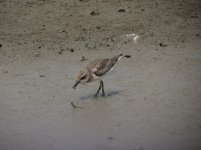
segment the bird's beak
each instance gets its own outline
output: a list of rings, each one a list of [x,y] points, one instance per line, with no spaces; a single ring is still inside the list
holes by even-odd
[[[76,82],[72,88],[75,89],[80,82],[80,80],[76,81]]]

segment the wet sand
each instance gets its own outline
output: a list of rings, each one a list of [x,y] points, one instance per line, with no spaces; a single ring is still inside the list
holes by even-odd
[[[19,2],[3,0],[0,4],[0,85],[0,149],[5,150],[37,150],[41,149],[46,150],[79,150],[83,149],[92,150],[201,150],[201,144],[201,49],[201,25],[200,8],[201,4],[198,0],[192,1],[134,1],[130,0],[120,1],[116,0],[108,1],[98,1],[82,0],[78,1],[52,0],[41,0],[33,1],[23,0]],[[78,86],[76,90],[72,89],[74,82],[73,78],[80,68],[96,58],[107,58],[120,53],[131,55],[129,59],[125,58],[120,61],[111,73],[104,78],[106,97],[93,98],[93,95],[98,87],[98,82]],[[71,102],[80,107],[75,109],[71,106]],[[83,56],[87,59],[82,61]]]

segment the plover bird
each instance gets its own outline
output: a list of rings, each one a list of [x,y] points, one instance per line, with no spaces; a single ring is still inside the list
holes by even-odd
[[[98,80],[100,80],[100,84],[98,89],[95,95],[96,98],[102,88],[102,96],[106,95],[105,94],[104,89],[104,84],[100,77],[102,77],[108,72],[113,69],[114,65],[123,57],[123,54],[119,54],[121,55],[117,55],[111,58],[105,59],[97,59],[93,61],[90,62],[86,67],[81,69],[77,75],[75,79],[76,79],[76,82],[73,87],[75,89],[79,83],[87,83],[92,82]],[[127,56],[126,54],[125,57]]]

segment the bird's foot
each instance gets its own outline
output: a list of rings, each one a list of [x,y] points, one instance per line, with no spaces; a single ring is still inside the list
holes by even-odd
[[[98,94],[96,94],[92,97],[97,98],[98,96]]]

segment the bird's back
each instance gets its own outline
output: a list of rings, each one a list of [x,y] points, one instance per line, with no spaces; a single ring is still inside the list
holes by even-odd
[[[118,61],[122,55],[122,54],[115,56],[110,59],[97,59],[93,61],[92,61],[88,64],[87,69],[88,67],[90,71],[97,76],[101,76],[108,72]]]

